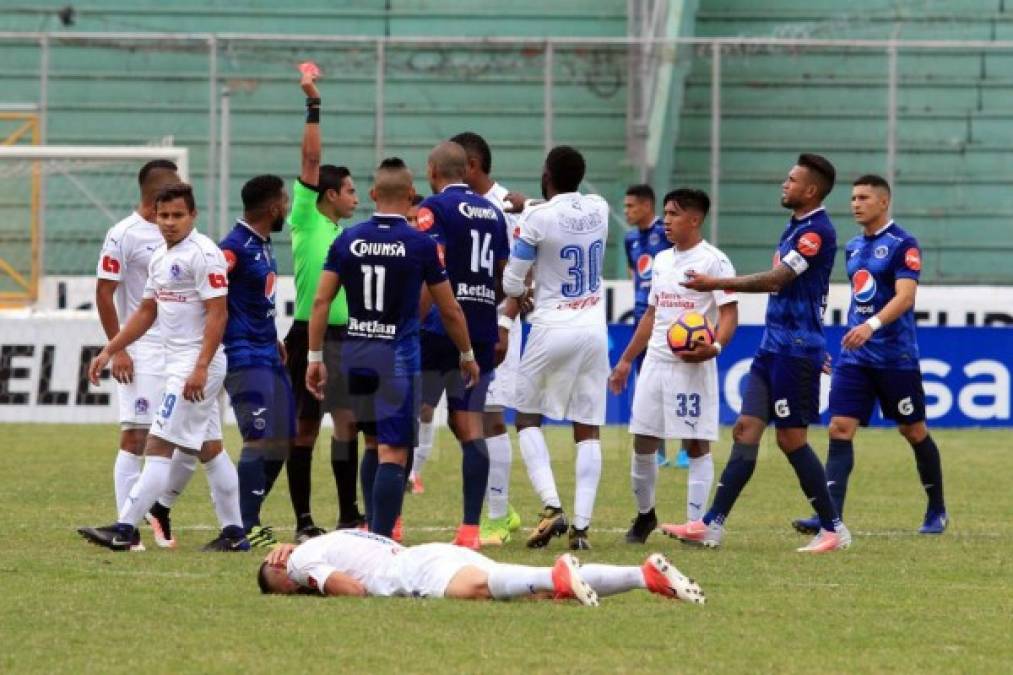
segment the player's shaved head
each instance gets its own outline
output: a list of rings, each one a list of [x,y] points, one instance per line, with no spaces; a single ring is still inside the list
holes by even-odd
[[[414,195],[413,179],[412,174],[402,159],[394,157],[384,159],[374,172],[374,180],[371,195],[378,208],[385,211],[390,208],[392,213],[407,213]]]
[[[138,183],[140,188],[142,204],[153,205],[156,196],[164,187],[180,182],[177,165],[170,160],[162,159],[148,161],[138,172]]]
[[[452,141],[444,141],[435,146],[429,155],[428,162],[434,177],[453,182],[459,182],[464,180],[468,158],[467,153],[461,145]]]

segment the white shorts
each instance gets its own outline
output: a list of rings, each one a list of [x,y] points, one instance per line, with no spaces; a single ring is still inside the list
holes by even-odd
[[[609,375],[608,338],[604,325],[599,329],[592,327],[568,328],[533,326],[518,369],[515,407],[518,412],[541,414],[553,419],[562,419],[589,425],[603,425],[605,421],[607,380]]]
[[[637,378],[629,429],[631,433],[665,439],[692,439],[718,441],[718,377],[716,363],[713,359],[700,364],[674,363],[661,361],[648,355]]]
[[[462,547],[444,543],[430,543],[407,548],[394,557],[394,572],[398,576],[400,589],[394,594],[412,597],[443,597],[447,587],[454,576],[464,567],[472,566],[489,571],[495,566],[495,562],[479,553]]]
[[[129,346],[126,351],[133,361],[134,375],[132,382],[128,384],[117,383],[119,421],[123,429],[150,427],[154,418],[154,413],[165,386],[165,356],[161,346],[140,342]]]
[[[505,359],[495,371],[495,376],[488,389],[485,405],[486,410],[494,410],[514,407],[517,375],[521,359],[522,325],[519,320],[515,320],[514,326],[509,333],[508,350]]]
[[[199,450],[206,440],[217,440],[221,438],[221,420],[219,398],[222,391],[226,368],[225,354],[221,351],[211,360],[203,400],[196,402],[187,401],[183,395],[184,382],[191,372],[192,360],[169,359],[164,391],[155,414],[155,418],[149,433],[183,448]]]

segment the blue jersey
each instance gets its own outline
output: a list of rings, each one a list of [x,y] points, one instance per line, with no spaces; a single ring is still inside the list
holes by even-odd
[[[281,365],[277,347],[276,312],[275,299],[277,267],[270,238],[264,238],[241,219],[219,244],[227,263],[229,285],[228,304],[228,318],[223,343],[230,368],[254,364],[263,365]]]
[[[410,227],[402,215],[374,214],[373,218],[346,229],[331,245],[323,269],[336,273],[346,293],[349,315],[346,340],[341,344],[346,363],[380,367],[397,375],[413,375],[419,371],[418,309],[422,283],[433,285],[447,280],[447,274],[435,241]]]
[[[872,236],[858,235],[848,242],[846,249],[846,266],[852,289],[852,295],[848,318],[848,328],[854,327],[864,322],[877,313],[895,296],[896,279],[919,279],[921,262],[917,240],[898,225],[891,221],[884,229]],[[909,309],[897,320],[882,327],[858,350],[842,350],[838,362],[881,368],[908,370],[920,369],[913,308]]]
[[[659,218],[652,223],[647,229],[642,230],[638,228],[628,231],[625,236],[624,244],[628,265],[633,273],[633,277],[635,304],[634,313],[638,322],[647,309],[652,277],[654,257],[660,252],[672,247],[665,234],[663,221]]]
[[[466,317],[471,341],[477,343],[497,343],[498,337],[496,287],[496,271],[509,256],[505,219],[499,208],[464,185],[452,184],[439,193],[426,198],[420,205],[418,215],[418,230],[428,233],[444,251],[448,275],[456,297]],[[424,322],[423,329],[435,333],[446,334],[435,306]]]
[[[823,332],[823,314],[826,306],[829,283],[836,252],[836,233],[825,209],[821,207],[799,219],[791,218],[781,237],[774,258],[774,267],[784,264],[793,269],[797,276],[779,292],[770,294],[766,311],[765,328],[759,349],[771,353],[822,360],[825,352],[825,340]]]

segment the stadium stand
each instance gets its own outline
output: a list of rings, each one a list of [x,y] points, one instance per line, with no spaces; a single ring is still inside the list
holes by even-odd
[[[896,161],[896,218],[917,233],[926,253],[922,279],[929,283],[1010,282],[1013,272],[1007,262],[1013,246],[1013,230],[1007,225],[1013,213],[1013,176],[1005,159],[1013,149],[1013,99],[1010,95],[1011,52],[900,50],[898,60],[898,149]],[[769,222],[786,162],[800,146],[829,155],[837,165],[842,185],[828,201],[840,229],[849,228],[847,180],[867,171],[886,172],[884,147],[887,131],[887,54],[859,49],[731,47],[722,52],[722,123],[721,244],[741,271],[759,269],[770,264]],[[847,5],[827,0],[808,2],[802,8],[792,1],[706,0],[697,15],[696,35],[834,39],[906,39],[989,40],[1013,37],[1013,7],[997,0],[865,0]],[[711,54],[698,50],[687,84],[676,150],[675,183],[708,184]],[[836,266],[836,280],[843,280],[843,266]]]

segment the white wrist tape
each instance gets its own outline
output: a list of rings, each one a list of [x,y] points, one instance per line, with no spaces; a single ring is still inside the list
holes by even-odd
[[[875,332],[882,327],[882,322],[876,315],[866,321],[866,324]]]
[[[500,315],[498,319],[498,326],[510,332],[514,324],[514,320],[509,317],[505,315]]]
[[[307,363],[319,363],[323,362],[323,350],[309,350],[307,353]]]
[[[470,349],[464,352],[461,352],[460,357],[460,362],[465,363],[475,361],[475,357],[473,349]]]

